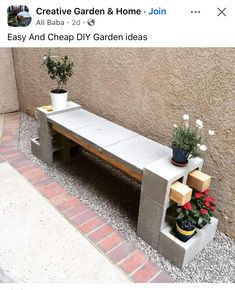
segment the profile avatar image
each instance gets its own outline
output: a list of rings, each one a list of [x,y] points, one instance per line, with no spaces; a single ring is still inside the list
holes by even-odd
[[[27,6],[23,5],[12,5],[7,8],[8,17],[8,25],[12,27],[24,27],[28,26],[31,22],[31,15],[29,14],[29,10]]]

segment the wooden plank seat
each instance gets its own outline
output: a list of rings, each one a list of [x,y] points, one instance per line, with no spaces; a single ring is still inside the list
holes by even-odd
[[[165,146],[147,138],[92,113],[86,110],[79,108],[72,111],[63,112],[56,114],[48,115],[47,120],[51,125],[53,130],[65,136],[90,152],[101,158],[140,182],[142,181],[143,171],[144,167],[157,160],[167,156],[171,157],[171,149]]]

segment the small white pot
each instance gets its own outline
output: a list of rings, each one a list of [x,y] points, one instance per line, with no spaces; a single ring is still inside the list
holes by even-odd
[[[67,91],[63,93],[52,93],[52,91],[50,92],[51,98],[52,106],[54,110],[59,110],[66,109],[67,107],[68,96],[68,92]]]

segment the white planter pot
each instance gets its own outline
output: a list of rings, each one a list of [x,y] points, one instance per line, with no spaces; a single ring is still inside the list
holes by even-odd
[[[67,105],[68,97],[68,93],[67,91],[64,93],[54,93],[50,92],[51,98],[52,106],[54,110],[59,110],[66,109]]]

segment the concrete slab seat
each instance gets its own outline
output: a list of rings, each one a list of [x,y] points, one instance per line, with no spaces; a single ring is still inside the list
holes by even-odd
[[[74,109],[75,110],[52,115],[47,118],[52,127],[53,130],[65,136],[81,146],[90,152],[98,156],[137,180],[142,182],[143,171],[144,167],[153,162],[163,157],[170,156],[172,151],[167,147],[116,124],[81,108]]]

